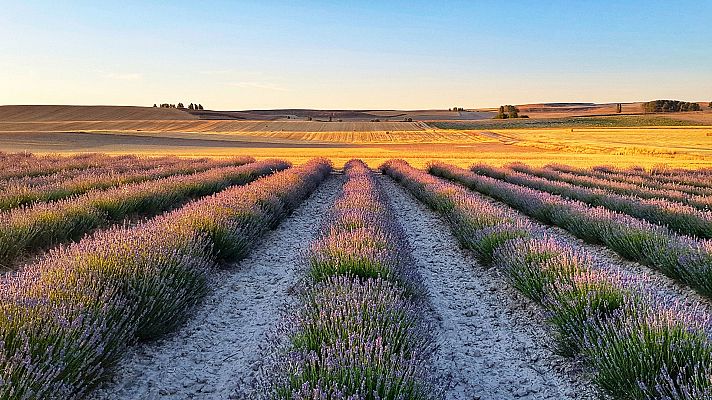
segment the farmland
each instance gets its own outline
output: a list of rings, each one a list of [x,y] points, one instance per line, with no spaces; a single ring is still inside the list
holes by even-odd
[[[712,261],[712,169],[583,167],[552,163],[542,166],[518,162],[494,165],[473,157],[465,168],[438,159],[418,165],[397,158],[372,168],[357,158],[343,164],[317,157],[301,163],[244,156],[211,159],[167,156],[80,154],[67,156],[2,153],[0,157],[0,263],[3,267],[0,330],[0,399],[256,398],[263,399],[363,398],[452,399],[486,398],[559,399],[700,399],[712,396],[711,271]]]
[[[200,157],[223,158],[237,156],[253,157],[257,159],[278,158],[300,164],[317,157],[326,157],[341,165],[353,158],[362,159],[373,169],[390,159],[403,158],[421,169],[433,159],[467,168],[474,159],[498,166],[517,160],[536,167],[555,162],[584,167],[607,165],[652,167],[659,164],[687,168],[711,167],[712,157],[710,118],[712,110],[689,115],[601,116],[585,116],[560,118],[573,112],[550,106],[540,113],[529,111],[532,119],[504,121],[489,120],[491,112],[455,112],[444,110],[407,111],[332,112],[315,110],[284,110],[253,112],[212,112],[198,115],[174,109],[155,109],[147,107],[0,106],[0,149],[9,152],[27,151],[38,154],[69,154],[96,152],[117,155]],[[610,112],[607,107],[592,107],[602,112]],[[337,120],[327,122],[332,113]],[[406,117],[414,121],[403,122]]]
[[[0,83],[0,400],[712,400],[712,88],[709,37],[712,1],[687,5],[669,1],[549,2],[292,2],[277,1],[167,2],[63,2],[37,0],[4,3],[0,17],[2,48]]]

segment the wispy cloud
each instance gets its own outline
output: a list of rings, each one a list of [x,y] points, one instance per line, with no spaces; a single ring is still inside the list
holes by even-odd
[[[219,70],[204,70],[197,72],[203,75],[222,75],[234,73],[236,71],[229,69],[223,69]]]
[[[240,82],[233,82],[228,84],[229,86],[245,88],[250,88],[266,90],[279,91],[288,91],[288,89],[276,84],[268,82],[250,81],[242,81]]]
[[[105,77],[111,79],[117,80],[132,81],[141,80],[144,76],[140,73],[115,73],[111,72],[113,73],[108,73],[104,74]]]

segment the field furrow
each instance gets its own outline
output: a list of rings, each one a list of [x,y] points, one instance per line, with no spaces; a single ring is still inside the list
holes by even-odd
[[[265,356],[260,347],[266,345],[266,334],[276,323],[281,309],[289,302],[291,290],[297,282],[302,253],[315,234],[318,227],[314,222],[319,220],[333,202],[342,180],[335,176],[324,182],[305,203],[299,207],[274,230],[269,232],[255,244],[254,249],[246,258],[224,270],[216,271],[208,282],[209,292],[204,302],[191,313],[189,321],[174,334],[158,341],[136,346],[119,365],[112,381],[106,383],[91,397],[95,399],[245,399],[255,384],[255,378]]]
[[[174,158],[169,156],[165,157],[141,158],[131,155],[112,156],[103,154],[93,153],[79,154],[67,157],[63,156],[48,155],[44,156],[37,156],[27,153],[4,153],[0,152],[0,182],[8,179],[28,177],[38,177],[61,172],[68,173],[80,173],[85,170],[96,168],[108,167],[114,165],[126,165],[139,160],[153,160],[160,161]]]
[[[78,239],[98,228],[122,222],[126,217],[137,216],[149,217],[180,206],[189,200],[214,193],[233,185],[245,184],[260,177],[289,167],[289,163],[279,160],[265,160],[241,166],[217,168],[186,176],[174,176],[151,181],[125,185],[102,191],[91,192],[76,198],[66,199],[51,203],[38,203],[30,207],[0,211],[0,268],[9,269],[16,267],[15,261],[30,251],[36,251]]]
[[[656,200],[663,199],[681,203],[703,210],[708,210],[712,208],[712,197],[708,196],[689,195],[689,194],[675,190],[651,188],[634,184],[579,175],[541,168],[532,167],[521,163],[509,165],[514,170],[531,175],[556,181],[560,181],[579,186],[595,189],[603,189],[618,194],[635,196],[642,199],[651,199]]]
[[[494,167],[482,164],[476,164],[470,168],[475,173],[514,184],[546,192],[567,198],[577,200],[593,206],[600,206],[657,224],[664,225],[680,234],[703,238],[712,238],[712,211],[699,209],[682,203],[659,199],[644,199],[630,195],[617,194],[604,189],[590,188],[519,172],[518,169]]]
[[[26,179],[18,179],[6,181],[0,185],[0,210],[7,210],[32,203],[53,201],[83,194],[95,190],[104,190],[128,184],[145,182],[177,175],[184,175],[193,174],[215,168],[243,165],[255,161],[253,157],[237,157],[225,160],[192,159],[178,160],[150,160],[146,162],[130,163],[100,168],[90,168],[69,176],[65,172]]]
[[[0,297],[0,341],[3,345],[0,355],[0,399],[49,398],[76,399],[84,397],[108,375],[129,346],[138,340],[150,341],[172,331],[188,319],[191,308],[202,299],[208,290],[207,279],[216,267],[244,258],[260,237],[299,205],[327,176],[332,166],[325,160],[314,160],[306,164],[274,174],[245,186],[233,187],[136,226],[116,228],[90,236],[78,243],[50,254],[38,263],[16,274],[2,277]]]
[[[508,287],[501,275],[481,264],[468,251],[461,249],[446,223],[389,178],[383,177],[382,182],[392,202],[398,219],[403,226],[418,269],[430,294],[434,315],[438,321],[435,335],[437,343],[435,370],[446,377],[446,399],[481,399],[596,399],[596,389],[580,375],[582,369],[575,363],[556,355],[550,350],[551,342],[543,313]]]
[[[466,189],[415,169],[402,161],[390,161],[381,168],[414,193],[419,199],[447,217],[461,245],[474,251],[481,263],[493,265],[502,272],[512,286],[547,310],[548,319],[554,328],[557,349],[562,355],[573,356],[579,355],[593,368],[593,380],[609,395],[618,399],[642,399],[657,398],[693,399],[708,398],[712,393],[712,383],[708,378],[712,362],[712,342],[709,335],[711,324],[704,311],[693,305],[678,303],[651,293],[641,293],[639,281],[633,277],[596,268],[592,258],[587,253],[576,246],[551,236],[537,227],[470,193]],[[461,172],[450,169],[452,173],[465,176]]]
[[[290,309],[276,330],[271,357],[255,394],[257,399],[305,399],[320,398],[437,400],[441,397],[437,379],[431,368],[432,342],[431,330],[422,313],[428,301],[420,276],[415,268],[402,229],[393,214],[390,205],[372,171],[361,160],[351,160],[344,167],[345,182],[341,193],[325,216],[318,234],[306,251],[306,268],[298,304]]]
[[[667,228],[599,207],[594,208],[580,202],[477,174],[467,170],[441,163],[435,163],[430,166],[429,170],[432,174],[458,182],[472,189],[503,202],[544,223],[562,227],[578,237],[589,242],[602,243],[622,256],[626,258],[657,269],[669,276],[691,287],[707,297],[712,297],[712,271],[709,267],[712,262],[712,241],[679,236]]]
[[[643,171],[630,169],[621,169],[609,166],[600,166],[588,168],[575,167],[561,164],[549,164],[545,168],[566,173],[614,181],[657,189],[678,191],[691,195],[712,196],[712,182],[710,182],[709,177],[696,178],[693,176],[688,177],[682,176],[676,178],[660,174],[654,174]]]

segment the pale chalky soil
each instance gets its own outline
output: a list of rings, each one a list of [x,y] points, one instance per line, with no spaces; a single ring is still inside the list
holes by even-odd
[[[485,399],[489,400],[512,399],[598,399],[595,386],[584,377],[579,364],[554,354],[550,331],[540,310],[512,289],[496,270],[480,266],[471,252],[462,250],[445,222],[388,177],[383,176],[382,182],[393,203],[395,211],[413,249],[413,255],[431,298],[434,317],[438,320],[439,330],[435,335],[439,348],[434,365],[438,373],[448,378],[447,399]]]
[[[264,343],[265,335],[278,321],[280,311],[289,300],[289,291],[298,279],[301,254],[316,233],[321,216],[326,212],[339,192],[343,179],[333,176],[319,186],[312,196],[274,230],[266,234],[256,245],[248,257],[226,270],[215,273],[211,278],[212,290],[203,303],[194,310],[187,323],[176,332],[155,342],[139,345],[131,349],[115,371],[114,378],[94,393],[93,399],[244,399],[255,383],[257,372],[264,357],[258,349]]]

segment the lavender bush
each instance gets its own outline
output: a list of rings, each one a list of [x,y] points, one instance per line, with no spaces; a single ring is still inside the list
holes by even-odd
[[[707,399],[712,395],[712,348],[709,335],[710,328],[709,317],[701,313],[690,312],[687,308],[671,305],[664,308],[660,306],[641,305],[635,301],[618,309],[610,316],[587,319],[582,352],[596,370],[595,381],[616,398],[637,399]]]
[[[237,232],[252,232],[244,240],[254,244],[263,230],[242,229],[242,210],[263,209],[262,221],[266,224],[290,211],[292,206],[282,202],[277,208],[278,216],[267,215],[269,209],[261,207],[274,198],[296,200],[291,191],[307,195],[329,173],[331,166],[327,161],[317,160],[264,178],[245,186],[232,187],[216,195],[133,227],[114,228],[88,237],[78,243],[52,251],[47,257],[17,273],[3,277],[0,298],[0,399],[81,398],[106,375],[125,349],[135,340],[150,340],[174,328],[186,318],[188,309],[202,297],[206,289],[206,278],[216,263],[215,249],[225,244],[213,243],[209,231],[199,229],[186,221],[192,216],[203,215],[205,220],[221,221]]]
[[[712,270],[706,260],[712,259],[712,247],[709,240],[695,239],[677,235],[666,228],[600,207],[593,208],[581,202],[565,199],[561,197],[474,173],[461,168],[441,163],[435,163],[429,166],[429,173],[462,183],[466,186],[503,202],[543,222],[561,227],[584,240],[594,243],[601,243],[627,258],[658,269],[672,278],[679,280],[707,296],[712,296],[709,281],[712,277]]]
[[[656,224],[662,224],[679,233],[705,238],[712,238],[712,212],[702,210],[676,202],[659,199],[645,199],[633,196],[615,194],[606,190],[595,188],[591,189],[556,180],[529,175],[518,171],[522,170],[531,171],[540,171],[518,164],[511,167],[515,169],[494,167],[478,164],[471,169],[478,174],[488,176],[518,185],[581,201],[590,205],[603,207],[649,221]]]
[[[53,155],[37,156],[30,153],[0,153],[0,180],[25,177],[33,177],[51,174],[63,171],[78,171],[92,168],[133,162],[139,158],[131,155],[111,156],[103,154],[91,153],[86,153],[69,156],[61,156]]]
[[[712,206],[712,197],[704,196],[691,196],[688,194],[674,190],[664,189],[657,189],[624,182],[607,180],[593,177],[578,175],[542,168],[536,168],[519,163],[509,166],[514,170],[528,174],[557,181],[561,181],[576,185],[594,189],[604,189],[618,194],[629,195],[645,199],[664,199],[682,203],[704,210],[709,210]]]
[[[159,159],[137,160],[129,164],[110,165],[82,170],[61,171],[54,174],[35,177],[8,180],[0,183],[0,210],[6,210],[37,202],[53,201],[82,194],[94,190],[104,190],[121,185],[142,182],[169,177],[169,176],[190,174],[205,171],[212,168],[243,165],[255,161],[252,157],[237,157],[225,160],[195,159]]]
[[[592,367],[595,381],[611,396],[618,399],[696,399],[709,398],[712,389],[710,351],[712,347],[710,325],[703,315],[687,308],[670,304],[657,297],[639,292],[640,282],[622,274],[595,269],[590,256],[570,245],[533,230],[495,246],[492,262],[502,270],[514,287],[544,307],[555,330],[560,352],[567,355],[581,354]],[[506,218],[484,199],[472,194],[470,202],[462,202],[461,187],[451,184],[449,190],[443,189],[444,181],[434,181],[433,176],[411,167],[403,161],[395,160],[382,165],[382,170],[399,181],[427,204],[445,215],[473,212],[475,221],[487,221],[479,225],[481,230],[497,232],[498,222],[506,227],[513,224],[523,228],[527,225],[513,214]],[[527,204],[520,191],[503,192],[502,197],[534,214],[541,211],[552,214],[557,206],[541,202]],[[483,177],[469,179],[468,171],[437,165],[438,172],[451,178],[467,177],[466,183],[476,182],[475,187],[505,188],[491,178]],[[458,234],[459,241],[469,247],[476,238],[487,241],[488,235],[476,235],[477,224],[470,224],[470,235]],[[701,248],[689,258],[698,263],[704,263],[707,248]],[[443,201],[436,194],[452,193],[449,209],[439,208]],[[467,219],[459,216],[449,219],[452,225]],[[461,227],[453,226],[455,232],[461,231]]]
[[[589,169],[578,168],[560,164],[548,164],[547,168],[567,173],[590,176],[607,179],[643,185],[651,185],[656,188],[677,190],[687,192],[693,194],[708,195],[712,187],[712,183],[704,173],[705,169],[697,170],[674,170],[667,168],[653,168],[648,171],[642,168],[622,168],[606,165],[596,166]],[[695,188],[700,190],[700,192],[694,192]]]
[[[691,195],[708,196],[712,195],[712,183],[706,181],[702,179],[692,177],[688,179],[683,178],[680,180],[663,175],[657,174],[650,174],[644,171],[632,170],[625,170],[613,167],[601,166],[590,168],[581,168],[558,164],[550,164],[545,167],[550,170],[559,171],[565,173],[586,176],[611,181],[619,182],[656,189],[677,191]]]
[[[423,291],[419,276],[413,269],[405,237],[373,175],[362,161],[350,161],[345,167],[346,182],[341,194],[326,217],[320,233],[307,250],[307,279],[301,298],[302,306],[284,321],[280,336],[287,338],[285,343],[278,343],[273,350],[276,358],[264,375],[266,381],[262,399],[433,399],[441,397],[428,367],[433,347],[430,329],[422,319]]]
[[[30,207],[22,207],[0,213],[0,267],[11,268],[13,262],[26,251],[50,247],[56,244],[78,239],[95,228],[121,220],[132,215],[152,216],[180,205],[189,199],[213,193],[235,184],[244,184],[260,177],[289,167],[288,163],[278,160],[266,160],[241,166],[217,168],[187,176],[176,176],[147,182],[125,185],[103,191],[90,192],[77,198],[63,200],[52,203],[39,203]]]

